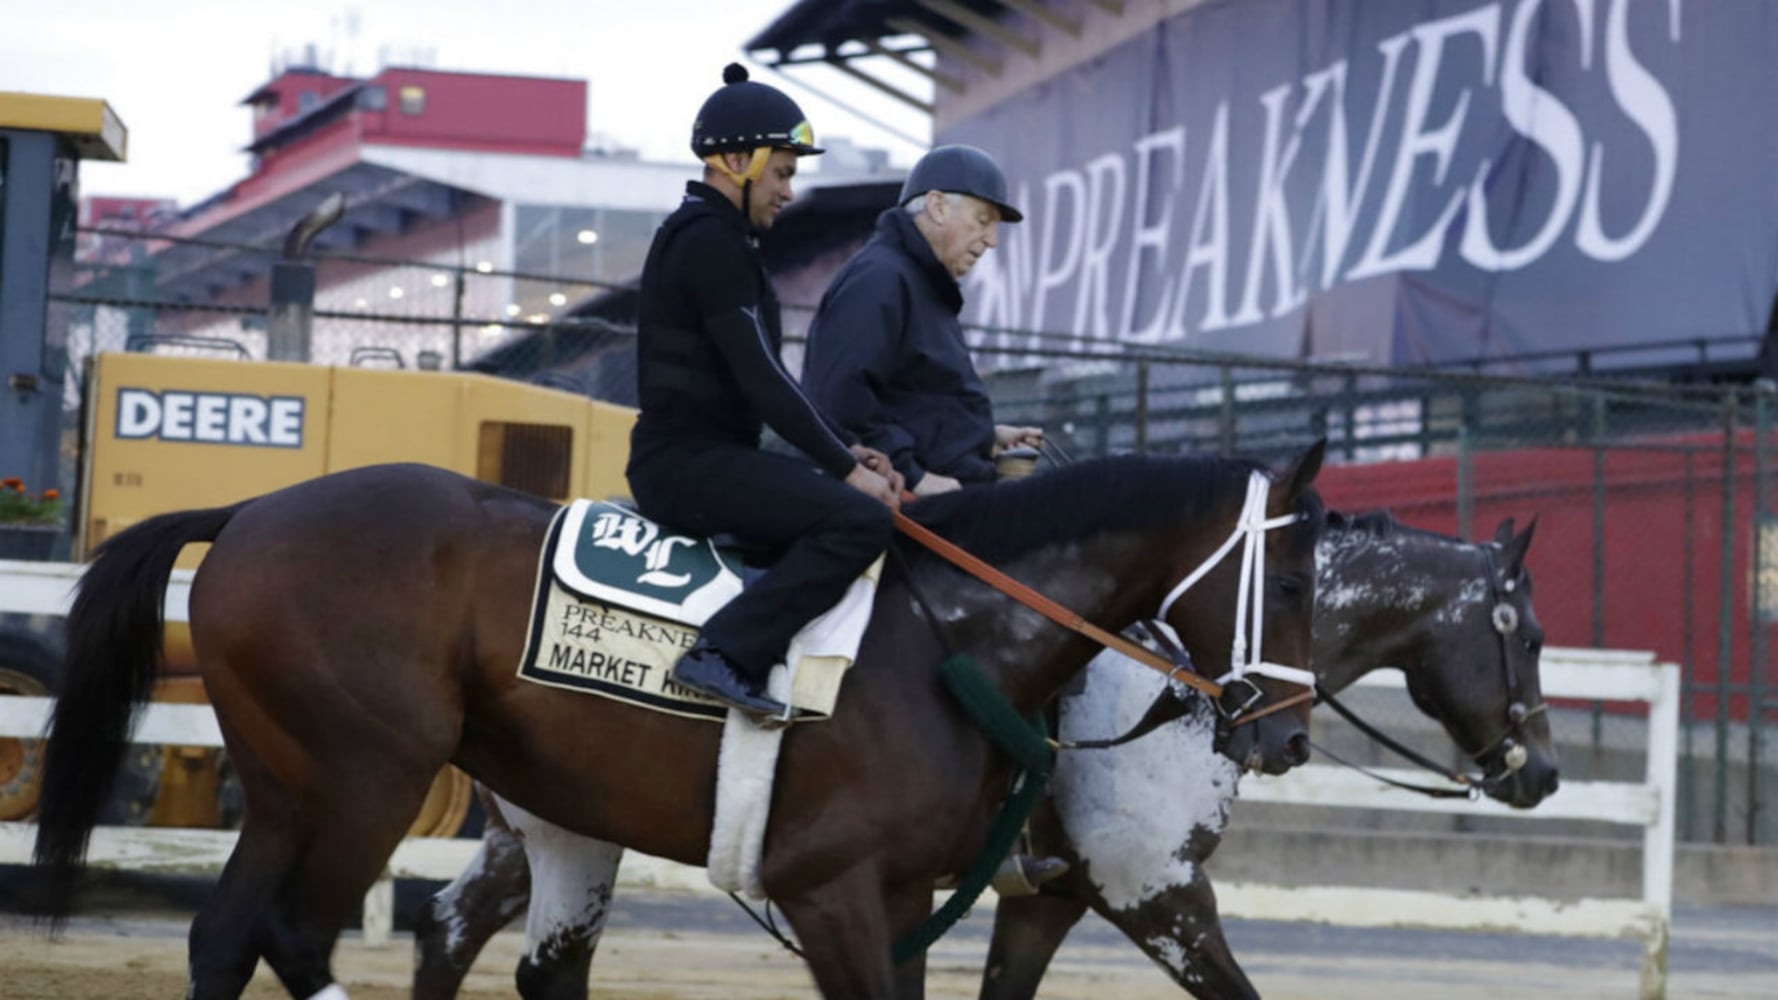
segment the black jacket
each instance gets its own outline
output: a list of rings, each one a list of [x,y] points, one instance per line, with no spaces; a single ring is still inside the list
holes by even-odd
[[[753,236],[741,212],[717,190],[692,181],[682,204],[659,228],[644,266],[638,305],[638,396],[641,409],[632,435],[631,470],[665,451],[733,444],[757,449],[763,422],[837,478],[846,476],[858,464],[848,449],[851,439],[823,416],[784,368],[779,357],[782,338],[779,303],[761,263]]]
[[[939,261],[907,212],[898,206],[881,214],[871,241],[841,269],[824,295],[810,330],[802,382],[818,405],[846,430],[889,456],[911,489],[929,470],[969,483],[992,482],[994,429],[990,400],[970,358],[959,320],[963,297],[957,283]]]

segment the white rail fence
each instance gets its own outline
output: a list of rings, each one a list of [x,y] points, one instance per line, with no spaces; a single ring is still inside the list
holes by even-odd
[[[1644,944],[1640,996],[1648,1000],[1665,996],[1674,853],[1680,677],[1677,664],[1655,662],[1652,653],[1546,647],[1541,658],[1541,686],[1544,696],[1647,703],[1647,765],[1643,783],[1563,781],[1557,792],[1531,811],[1516,810],[1489,800],[1433,799],[1382,784],[1355,771],[1330,765],[1306,765],[1278,778],[1244,778],[1239,792],[1245,800],[1329,807],[1446,813],[1509,818],[1527,823],[1581,819],[1642,828],[1642,897],[1551,900],[1535,897],[1488,897],[1339,886],[1274,886],[1218,883],[1217,896],[1221,914],[1254,919],[1303,920],[1350,926],[1468,929],[1565,936],[1640,938]],[[1403,688],[1401,674],[1383,670],[1361,679],[1359,686]],[[1377,769],[1380,774],[1406,781],[1424,780],[1418,771]]]
[[[1543,653],[1541,679],[1544,696],[1642,702],[1649,704],[1646,778],[1642,783],[1564,781],[1558,792],[1532,811],[1517,811],[1490,801],[1434,800],[1389,787],[1354,771],[1327,765],[1307,765],[1279,778],[1247,778],[1240,793],[1248,801],[1509,817],[1524,822],[1583,819],[1639,827],[1643,830],[1643,881],[1641,898],[1560,900],[1531,897],[1482,897],[1338,886],[1218,885],[1219,910],[1226,915],[1254,919],[1321,922],[1350,926],[1493,930],[1545,935],[1640,938],[1644,943],[1641,997],[1664,997],[1670,919],[1680,676],[1675,664],[1657,663],[1649,653],[1550,648]],[[91,838],[88,862],[96,867],[169,872],[219,871],[236,841],[232,831],[137,827],[100,827]],[[394,878],[451,879],[463,870],[476,849],[475,841],[444,838],[408,838],[396,849],[383,880],[366,897],[363,938],[372,945],[390,940]],[[0,561],[0,610],[55,615],[66,614],[68,589],[78,577],[78,566]],[[217,747],[223,745],[214,714],[207,705],[152,704],[143,713],[133,739],[140,743]],[[634,853],[621,870],[620,885],[714,891],[699,870]],[[0,697],[0,738],[34,738],[42,733],[53,703],[46,698]],[[35,831],[31,824],[0,823],[0,864],[27,864]],[[185,621],[191,573],[179,571],[168,589],[167,618]],[[1399,674],[1383,671],[1360,680],[1360,686],[1401,687]],[[1414,772],[1382,770],[1386,775],[1414,781]]]

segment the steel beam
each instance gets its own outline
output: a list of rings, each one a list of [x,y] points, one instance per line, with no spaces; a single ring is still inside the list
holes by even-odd
[[[953,93],[961,95],[966,92],[966,84],[957,77],[920,64],[911,59],[906,51],[889,48],[874,39],[861,39],[862,44],[873,54],[886,57],[910,70],[925,76]]]
[[[890,18],[885,20],[886,25],[900,33],[911,34],[924,38],[937,51],[973,66],[985,73],[997,78],[1001,75],[1003,66],[1000,60],[977,52],[967,46],[921,22],[910,18]]]
[[[918,5],[952,21],[976,33],[995,40],[1034,59],[1041,57],[1041,44],[1012,30],[995,20],[977,13],[952,0],[914,0]]]
[[[1078,39],[1082,29],[1082,22],[1044,6],[1034,0],[995,0],[1001,5],[1039,21],[1058,31]]]
[[[933,113],[933,105],[852,66],[848,60],[835,56],[827,60],[828,64],[837,70],[869,86],[918,110],[928,114]]]

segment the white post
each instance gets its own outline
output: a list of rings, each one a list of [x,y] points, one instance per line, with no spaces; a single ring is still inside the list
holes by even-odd
[[[1656,821],[1645,828],[1643,856],[1643,897],[1651,912],[1651,925],[1645,948],[1639,995],[1642,1000],[1665,1000],[1671,912],[1677,788],[1678,721],[1681,695],[1680,670],[1676,663],[1659,664],[1659,695],[1649,705],[1646,782],[1658,795]]]
[[[362,926],[363,941],[366,947],[375,948],[386,946],[389,942],[392,934],[394,903],[394,881],[386,874],[371,887],[365,898]]]

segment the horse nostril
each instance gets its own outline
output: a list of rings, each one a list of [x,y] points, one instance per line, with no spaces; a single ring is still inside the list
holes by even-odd
[[[1299,731],[1291,736],[1286,742],[1285,751],[1285,759],[1288,765],[1293,767],[1302,765],[1308,761],[1311,755],[1309,738],[1306,732]]]

